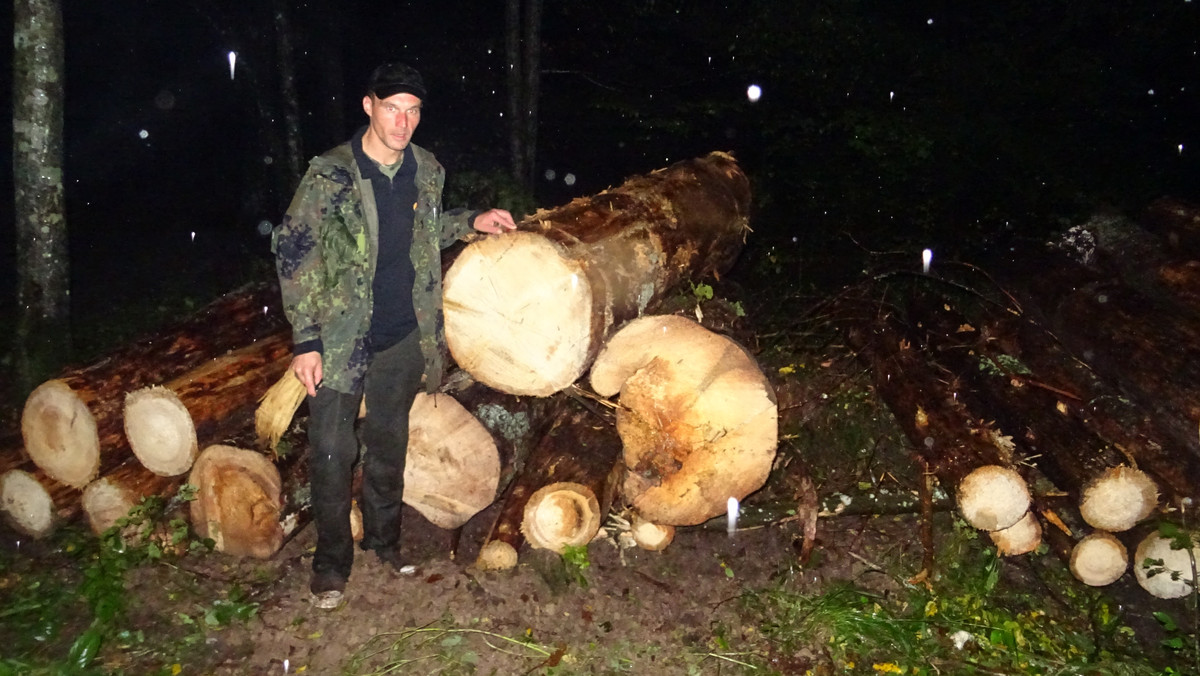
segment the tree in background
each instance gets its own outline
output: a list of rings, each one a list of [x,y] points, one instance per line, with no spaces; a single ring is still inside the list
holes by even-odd
[[[505,16],[505,51],[507,67],[510,160],[513,177],[528,190],[532,186],[537,144],[538,104],[540,89],[540,64],[542,0],[507,0]]]
[[[20,392],[27,392],[68,357],[71,343],[69,328],[69,258],[62,175],[63,155],[64,46],[61,9],[58,0],[14,0],[13,105],[13,153],[15,228],[17,240],[17,319],[15,353]]]

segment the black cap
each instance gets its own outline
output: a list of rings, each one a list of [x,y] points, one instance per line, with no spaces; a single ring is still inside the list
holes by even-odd
[[[384,99],[399,93],[408,93],[425,100],[426,91],[422,78],[418,71],[408,65],[400,63],[386,63],[376,68],[370,78],[368,85],[368,93],[374,94],[378,99]]]

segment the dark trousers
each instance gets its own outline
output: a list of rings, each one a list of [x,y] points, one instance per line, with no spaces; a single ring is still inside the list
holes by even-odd
[[[360,448],[354,431],[361,398],[366,400],[367,414],[361,429],[365,448],[361,500],[364,533],[361,548],[385,551],[396,548],[399,542],[404,470],[407,450],[410,408],[419,390],[424,363],[419,343],[419,331],[413,331],[399,343],[374,355],[367,371],[362,391],[346,394],[323,388],[318,389],[316,397],[309,397],[310,479],[314,520],[317,531],[317,544],[312,566],[315,573],[334,572],[345,578],[349,578],[354,556],[350,523],[352,475]]]

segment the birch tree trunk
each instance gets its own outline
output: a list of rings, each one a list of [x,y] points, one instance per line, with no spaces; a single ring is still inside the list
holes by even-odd
[[[65,361],[70,349],[69,316],[69,259],[62,176],[63,142],[63,74],[64,48],[61,10],[58,0],[15,0],[13,44],[13,166],[16,243],[18,316],[15,351],[20,392],[24,393]]]

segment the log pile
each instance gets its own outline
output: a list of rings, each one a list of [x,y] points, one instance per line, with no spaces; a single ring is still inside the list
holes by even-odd
[[[412,409],[404,501],[437,526],[454,531],[491,506],[494,519],[475,563],[481,569],[511,569],[524,545],[561,552],[597,537],[606,518],[628,529],[628,539],[651,551],[669,546],[676,528],[704,524],[763,486],[773,468],[779,435],[777,396],[751,352],[735,340],[678,314],[655,314],[666,292],[681,281],[726,273],[748,232],[749,184],[731,156],[715,153],[629,180],[621,186],[530,217],[515,233],[477,239],[446,265],[446,338],[458,368],[436,394],[419,396]],[[843,291],[825,307],[906,436],[915,460],[952,493],[955,509],[1008,557],[1029,553],[1044,540],[1068,559],[1075,576],[1088,585],[1109,585],[1133,568],[1136,579],[1159,596],[1179,595],[1192,574],[1164,536],[1144,533],[1148,519],[1200,500],[1200,263],[1193,261],[1200,207],[1166,199],[1153,205],[1147,220],[1166,243],[1113,219],[1070,234],[1075,245],[1030,249],[983,277],[971,266],[917,274],[881,274]],[[182,323],[41,385],[26,401],[20,439],[0,437],[0,509],[17,531],[41,538],[61,522],[84,516],[95,532],[107,530],[146,496],[172,497],[186,482],[197,488],[188,509],[194,531],[230,555],[270,557],[308,520],[307,449],[293,422],[304,392],[286,368],[291,347],[273,287],[256,285],[230,294]],[[812,548],[815,507],[804,545]],[[1142,266],[1118,254],[1135,249]]]
[[[516,233],[475,240],[446,271],[447,342],[463,372],[448,379],[441,392],[417,397],[411,417],[404,500],[438,527],[456,529],[501,497],[486,551],[501,547],[498,563],[481,554],[480,567],[503,568],[514,566],[521,544],[558,551],[590,543],[614,505],[633,503],[633,519],[645,548],[660,549],[669,543],[675,526],[699,523],[722,510],[728,497],[742,498],[765,483],[777,441],[777,410],[772,389],[747,350],[687,319],[649,316],[613,336],[624,324],[652,310],[677,282],[728,271],[748,231],[749,183],[731,156],[717,152],[630,180],[618,187],[530,217]],[[230,294],[185,321],[89,366],[72,369],[37,389],[26,403],[21,440],[4,446],[0,501],[7,519],[21,532],[41,536],[82,511],[95,533],[104,532],[148,496],[170,498],[186,483],[195,488],[186,509],[194,532],[231,556],[271,557],[308,519],[307,452],[302,435],[287,434],[304,394],[286,367],[290,359],[290,335],[279,311],[277,289],[261,284]],[[599,395],[575,386],[603,349]],[[668,340],[648,340],[666,331]]]

